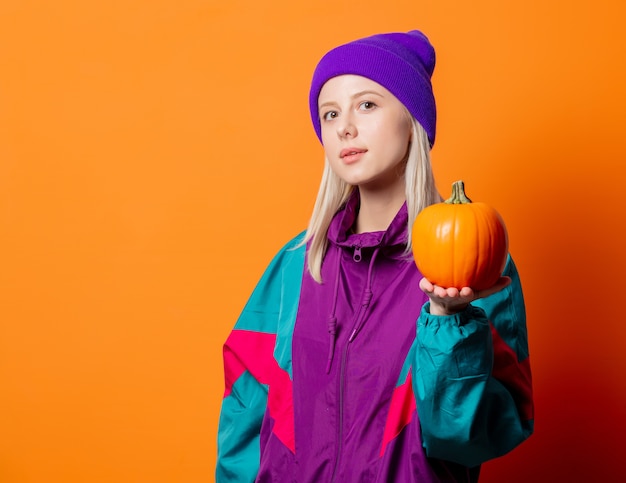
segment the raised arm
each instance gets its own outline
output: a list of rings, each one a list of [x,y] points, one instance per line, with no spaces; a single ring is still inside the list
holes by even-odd
[[[471,467],[507,453],[531,435],[533,428],[533,408],[524,301],[518,273],[510,256],[502,275],[512,278],[509,286],[485,298],[476,300],[464,310],[454,315],[436,316],[429,313],[429,303],[424,305],[418,321],[415,361],[414,389],[424,444],[428,456],[456,462]]]

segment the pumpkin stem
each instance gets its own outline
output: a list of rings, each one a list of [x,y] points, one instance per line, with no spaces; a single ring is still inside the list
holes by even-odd
[[[445,201],[445,203],[450,204],[464,204],[473,202],[466,195],[464,189],[464,183],[462,180],[455,181],[452,186],[452,194],[450,198]]]

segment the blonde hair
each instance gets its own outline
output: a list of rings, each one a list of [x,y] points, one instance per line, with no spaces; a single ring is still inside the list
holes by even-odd
[[[321,267],[328,243],[327,232],[332,219],[336,213],[347,200],[355,187],[345,182],[333,172],[327,159],[325,159],[324,169],[312,215],[302,244],[310,243],[308,250],[307,267],[312,276],[318,283],[322,283],[321,272]],[[405,192],[408,211],[408,238],[406,252],[409,253],[411,249],[411,227],[418,213],[425,207],[442,200],[437,190],[431,165],[429,141],[425,129],[411,116],[412,132],[411,139],[404,176],[405,180]]]

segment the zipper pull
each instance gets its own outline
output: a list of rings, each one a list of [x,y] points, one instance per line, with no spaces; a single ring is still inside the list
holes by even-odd
[[[361,251],[361,246],[357,246],[359,245],[355,246],[354,247],[353,260],[356,262],[360,262],[362,258]]]

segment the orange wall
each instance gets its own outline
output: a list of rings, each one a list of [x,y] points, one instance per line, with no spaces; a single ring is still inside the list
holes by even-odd
[[[452,181],[463,177],[470,197],[493,204],[505,217],[526,293],[537,408],[535,435],[514,453],[485,466],[483,482],[614,481],[625,474],[621,460],[626,422],[626,369],[624,189],[626,146],[626,40],[623,27],[626,9],[622,0],[441,1],[284,1],[141,0],[98,2],[63,0],[48,2],[4,0],[0,5],[0,476],[2,483],[204,482],[213,480],[217,418],[223,389],[221,346],[266,263],[281,244],[305,226],[317,188],[322,152],[308,120],[307,97],[310,75],[320,55],[338,43],[382,31],[423,28],[438,50],[434,83],[441,116],[433,156],[439,187],[447,195]]]

